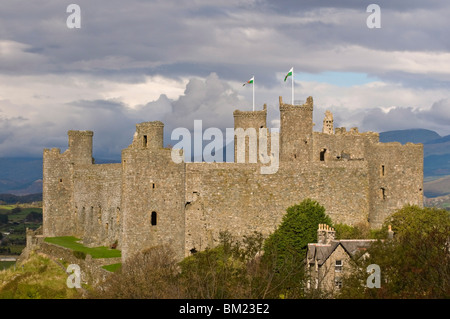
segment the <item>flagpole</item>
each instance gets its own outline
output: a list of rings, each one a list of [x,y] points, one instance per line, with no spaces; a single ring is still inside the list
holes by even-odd
[[[252,84],[253,88],[253,111],[255,111],[255,86],[254,75],[253,77],[253,84],[252,82],[253,86]]]
[[[294,105],[294,70],[292,67],[292,105]]]

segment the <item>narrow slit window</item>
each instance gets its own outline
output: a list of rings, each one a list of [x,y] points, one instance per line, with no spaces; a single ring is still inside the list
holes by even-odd
[[[147,147],[147,135],[144,135],[143,138],[143,147]]]
[[[322,149],[322,151],[320,153],[320,161],[325,161],[325,157],[326,149]]]
[[[385,165],[381,165],[380,170],[380,174],[382,177],[385,176]]]
[[[157,214],[154,210],[151,214],[151,225],[153,226],[157,225]]]
[[[386,189],[384,188],[380,188],[380,198],[383,200],[387,199],[386,198]]]

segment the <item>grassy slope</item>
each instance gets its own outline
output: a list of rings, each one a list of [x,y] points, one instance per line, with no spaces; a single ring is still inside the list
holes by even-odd
[[[17,266],[15,271],[12,267],[6,270],[0,271],[0,299],[63,299],[80,298],[81,296],[77,290],[68,288],[66,283],[68,276],[63,269],[54,262],[49,259],[39,255],[32,255],[29,259],[22,264]]]

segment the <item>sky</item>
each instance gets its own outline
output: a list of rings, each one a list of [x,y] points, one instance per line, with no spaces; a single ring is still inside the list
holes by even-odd
[[[159,120],[165,123],[165,144],[176,144],[169,139],[173,129],[179,127],[193,128],[194,120],[203,120],[203,128],[216,127],[223,129],[233,126],[233,110],[252,110],[252,86],[242,84],[255,76],[255,109],[262,109],[265,103],[268,108],[268,128],[279,127],[278,97],[282,96],[285,102],[291,103],[291,78],[284,82],[285,75],[293,66],[295,100],[302,104],[309,95],[314,98],[314,131],[320,131],[325,110],[333,111],[336,127],[358,127],[360,132],[421,128],[433,130],[442,136],[450,135],[450,2],[446,0],[409,1],[317,0],[296,1],[240,0],[196,0],[188,1],[104,0],[0,0],[0,157],[42,157],[43,148],[67,148],[67,130],[94,130],[94,157],[120,159],[120,151],[131,143],[136,123]],[[374,17],[366,9],[372,3],[380,7],[380,28],[369,28],[367,21]],[[66,10],[71,3],[80,7],[80,28],[70,28],[74,12]]]

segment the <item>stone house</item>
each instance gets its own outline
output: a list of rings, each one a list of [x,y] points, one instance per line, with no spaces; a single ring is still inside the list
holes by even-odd
[[[318,237],[318,242],[308,244],[306,258],[306,270],[309,277],[307,284],[307,289],[320,289],[320,290],[333,293],[342,287],[342,280],[344,276],[349,274],[352,269],[351,263],[352,259],[363,258],[367,254],[366,249],[376,240],[366,239],[349,239],[335,240],[335,230],[327,225],[323,224],[319,224],[317,233]]]

